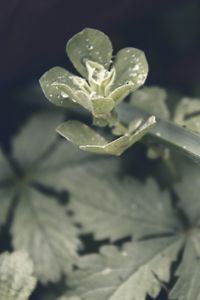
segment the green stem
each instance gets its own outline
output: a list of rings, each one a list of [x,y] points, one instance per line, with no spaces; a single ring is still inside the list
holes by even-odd
[[[144,142],[154,144],[156,143],[165,145],[171,149],[176,150],[187,156],[192,158],[196,162],[200,165],[200,135],[194,133],[188,130],[173,123],[163,120],[157,119],[157,123],[143,139]],[[126,124],[130,123],[134,119],[138,118],[147,119],[150,115],[126,103],[119,104],[118,111],[120,120]]]

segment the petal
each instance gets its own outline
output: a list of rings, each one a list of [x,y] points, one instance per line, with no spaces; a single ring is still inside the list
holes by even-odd
[[[129,135],[129,134],[122,136],[111,142],[106,141],[103,137],[86,125],[78,121],[70,121],[63,123],[57,128],[57,132],[76,145],[81,149],[87,151],[101,154],[114,155],[119,156],[127,149],[139,140],[154,126],[155,122],[155,118],[156,117],[152,116],[141,126],[133,134]]]
[[[67,107],[69,106],[69,101],[75,102],[75,103],[79,104],[85,108],[91,111],[91,104],[87,96],[87,87],[88,85],[85,79],[81,78],[82,77],[75,76],[66,70],[60,67],[54,67],[45,73],[40,79],[40,84],[44,93],[48,100],[57,105]]]
[[[123,86],[127,84],[131,86],[131,90],[133,91],[137,89],[139,87],[145,82],[148,72],[148,64],[146,58],[144,54],[141,50],[133,48],[124,48],[117,53],[116,58],[114,63],[114,67],[116,70],[116,76],[115,81],[113,86],[113,90],[121,86]]]
[[[88,74],[86,68],[85,64],[86,60],[90,60],[98,63],[102,65],[107,68],[109,68],[110,63],[112,56],[112,45],[110,39],[101,31],[89,28],[86,28],[74,36],[68,41],[66,49],[68,55],[70,59],[74,66],[82,76],[86,78]]]

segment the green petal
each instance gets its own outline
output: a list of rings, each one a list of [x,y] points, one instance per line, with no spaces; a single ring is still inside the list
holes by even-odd
[[[91,111],[91,104],[85,92],[80,89],[84,89],[83,90],[87,89],[87,84],[86,80],[81,78],[82,77],[75,76],[66,70],[60,67],[54,67],[45,73],[40,79],[40,84],[44,93],[48,100],[57,105],[67,107],[69,106],[69,101],[79,104],[85,108]]]
[[[45,95],[48,100],[56,105],[61,106],[68,106],[69,99],[73,99],[73,92],[72,88],[74,87],[73,82],[70,78],[73,75],[61,67],[54,67],[48,71],[41,77],[39,81],[42,89]],[[62,86],[62,89],[60,89],[60,86]]]
[[[85,62],[87,59],[98,63],[102,65],[107,68],[109,67],[112,56],[112,45],[110,39],[101,31],[89,28],[86,28],[74,36],[68,41],[66,49],[69,57],[74,66],[77,70],[83,77],[87,77],[87,71],[85,66]]]
[[[114,89],[127,84],[131,86],[131,90],[133,91],[137,89],[139,87],[145,82],[148,72],[148,64],[145,55],[141,50],[133,48],[124,48],[117,53],[116,58],[114,63],[114,67],[116,70],[116,75],[115,82],[113,87],[113,91]]]
[[[150,129],[155,123],[155,117],[152,116],[141,126],[132,134],[129,134],[122,136],[115,140],[111,142],[106,141],[102,136],[98,134],[88,126],[78,121],[70,121],[63,123],[57,128],[57,132],[63,136],[68,140],[79,147],[80,149],[91,152],[102,154],[114,155],[119,156],[127,149],[143,137]]]

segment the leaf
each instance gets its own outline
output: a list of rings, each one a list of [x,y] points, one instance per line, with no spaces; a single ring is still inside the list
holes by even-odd
[[[53,200],[31,188],[26,188],[21,193],[20,198],[20,202],[15,212],[15,215],[12,227],[13,242],[15,249],[25,250],[28,252],[34,263],[34,268],[38,278],[42,283],[46,283],[49,281],[55,282],[59,280],[61,274],[69,271],[77,258],[76,252],[79,245],[79,241],[76,237],[77,233],[75,229],[67,218],[61,206]]]
[[[81,149],[87,151],[102,154],[107,154],[119,156],[127,149],[142,138],[150,129],[156,122],[154,117],[152,116],[133,133],[128,133],[111,142],[109,142],[96,132],[86,125],[78,121],[68,121],[63,123],[57,127],[57,132],[71,142],[76,145]]]
[[[194,164],[194,163],[184,161],[186,162],[179,164],[177,164],[177,168],[179,172],[182,176],[181,180],[175,184],[175,191],[176,191],[178,195],[180,200],[179,203],[179,207],[182,207],[190,223],[193,225],[200,221],[200,204],[199,200],[200,184],[200,171],[199,166]]]
[[[183,259],[176,273],[177,276],[179,277],[175,285],[169,295],[170,299],[191,300],[193,299],[198,300],[200,299],[200,287],[199,283],[200,273],[200,261],[195,250],[194,246],[191,242],[191,240],[189,240],[186,245],[183,256]]]
[[[32,276],[33,270],[33,265],[31,261],[28,257],[26,253],[22,252],[15,252],[11,254],[5,253],[0,256],[0,300],[27,300],[34,289],[36,284],[36,279]]]
[[[87,78],[88,74],[85,66],[86,60],[90,60],[98,63],[105,66],[107,68],[109,68],[112,56],[112,45],[109,38],[101,31],[89,28],[86,28],[80,32],[75,35],[68,41],[66,50],[69,57],[74,66],[83,77]]]
[[[99,255],[89,255],[81,258],[79,262],[79,270],[76,271],[69,276],[69,285],[73,291],[73,295],[78,296],[83,300],[95,300],[116,300],[120,299],[133,300],[145,300],[147,295],[156,298],[161,290],[162,282],[168,282],[170,278],[170,270],[171,264],[176,258],[182,244],[181,238],[175,237],[166,237],[162,238],[149,240],[126,244],[120,252],[115,246],[104,246],[101,250]]]
[[[89,174],[83,177],[83,171],[75,174],[72,182],[68,187],[72,194],[69,209],[74,212],[74,218],[76,222],[83,226],[83,232],[88,233],[94,233],[96,239],[102,239],[109,238],[112,240],[120,239],[130,235],[136,239],[139,239],[144,237],[153,235],[174,233],[181,229],[180,224],[170,204],[170,198],[168,192],[161,192],[153,179],[148,180],[145,185],[131,178],[126,178],[122,181],[115,178],[94,176]],[[88,182],[90,182],[90,189],[88,189]],[[79,189],[75,188],[79,185]]]
[[[114,67],[116,71],[116,76],[115,81],[113,86],[113,90],[121,86],[128,85],[132,86],[131,90],[133,91],[137,89],[139,87],[145,82],[148,72],[148,62],[147,64],[146,58],[144,54],[141,50],[133,48],[124,48],[117,53],[114,64]]]
[[[195,132],[200,133],[200,99],[187,98],[183,98],[179,103],[176,108],[175,112],[174,121],[181,125],[186,127],[191,130]]]
[[[63,118],[63,114],[47,113],[42,113],[38,116],[32,117],[28,122],[27,126],[23,127],[16,137],[14,139],[13,143],[14,151],[13,155],[16,160],[20,164],[21,168],[25,168],[27,169],[35,167],[35,165],[45,153],[52,145],[56,141],[56,137],[54,132],[54,128],[58,125]]]
[[[30,120],[14,139],[12,155],[20,171],[20,174],[15,174],[15,170],[12,170],[3,154],[0,157],[3,169],[1,169],[2,179],[2,183],[8,180],[8,183],[0,186],[0,226],[6,222],[8,213],[12,207],[13,199],[17,200],[15,203],[16,206],[12,213],[12,240],[13,244],[16,249],[26,249],[31,259],[33,260],[35,273],[41,282],[45,283],[48,281],[57,281],[63,273],[67,273],[71,268],[75,261],[80,243],[78,237],[78,231],[72,223],[71,218],[65,214],[65,208],[55,199],[51,199],[44,194],[44,187],[56,190],[67,190],[68,182],[72,182],[71,174],[77,172],[77,168],[82,169],[86,172],[91,169],[90,164],[93,164],[93,168],[97,167],[100,174],[107,170],[110,175],[118,169],[116,164],[111,158],[111,162],[101,160],[98,162],[99,157],[92,157],[69,144],[57,141],[57,136],[53,129],[57,122],[61,122],[62,114],[56,115],[52,113],[42,113],[31,118]]]
[[[74,102],[83,106],[87,110],[91,111],[91,104],[87,95],[81,88],[87,88],[88,84],[85,79],[81,78],[82,77],[75,76],[66,70],[60,67],[54,67],[48,71],[41,77],[39,81],[42,89],[45,95],[48,100],[56,105],[65,107],[69,107],[69,104]]]
[[[137,108],[141,109],[150,114],[152,114],[162,119],[166,119],[166,120],[170,118],[170,113],[167,106],[166,101],[167,95],[165,90],[161,88],[152,86],[150,87],[145,87],[132,93],[130,101],[130,104]]]
[[[157,120],[156,124],[147,134],[143,140],[148,143],[158,143],[162,144],[170,149],[175,150],[184,155],[189,157],[195,161],[196,163],[200,164],[200,149],[199,145],[200,143],[200,139],[199,135],[192,132],[177,125],[173,123],[162,120]],[[126,124],[127,124],[134,119],[138,118],[145,119],[149,117],[150,115],[143,111],[131,106],[132,105],[125,103],[121,103],[118,109],[119,119]]]

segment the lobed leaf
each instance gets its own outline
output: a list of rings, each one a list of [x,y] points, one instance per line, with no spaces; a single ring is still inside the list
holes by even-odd
[[[120,299],[133,300],[145,300],[147,295],[156,298],[161,290],[162,282],[169,282],[170,276],[170,270],[171,264],[175,259],[182,245],[182,240],[174,237],[167,237],[165,238],[153,239],[127,244],[123,247],[122,251],[118,251],[116,247],[112,246],[106,246],[102,248],[99,255],[89,255],[80,259],[79,264],[79,270],[76,271],[69,276],[69,285],[73,291],[73,295],[79,297],[83,300],[109,300],[116,300]]]
[[[77,258],[77,250],[80,243],[78,239],[76,230],[70,222],[62,208],[62,207],[53,200],[29,187],[21,191],[20,197],[20,201],[16,209],[11,231],[13,236],[13,244],[16,250],[25,250],[33,260],[35,273],[42,283],[47,283],[48,281],[57,282],[60,278],[61,274],[68,272],[72,267]]]
[[[73,177],[73,181],[67,185],[72,194],[69,209],[74,212],[74,220],[81,225],[84,233],[93,233],[96,239],[102,239],[109,238],[113,240],[121,239],[129,235],[136,239],[140,239],[151,235],[172,234],[182,229],[180,223],[170,203],[170,198],[168,192],[161,192],[153,179],[148,180],[145,185],[131,178],[126,178],[122,181],[115,178],[95,176],[91,174],[84,175],[80,169]],[[88,189],[88,181],[90,184],[90,189]]]

